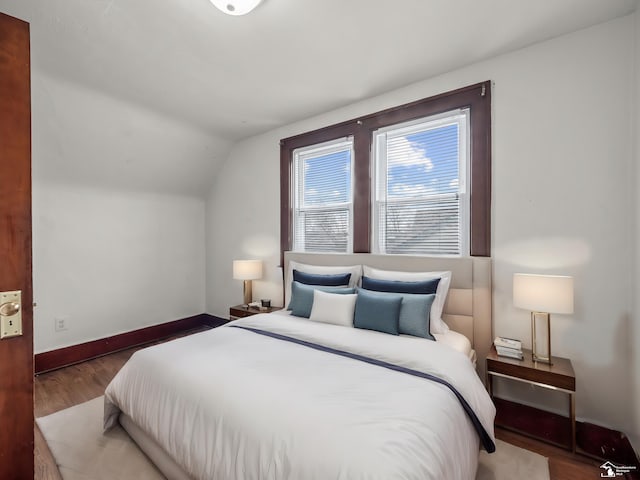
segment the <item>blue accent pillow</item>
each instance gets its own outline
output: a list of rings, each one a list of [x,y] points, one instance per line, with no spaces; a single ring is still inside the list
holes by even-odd
[[[287,309],[292,311],[292,315],[307,318],[309,318],[312,310],[314,295],[314,290],[318,289],[329,293],[348,294],[355,294],[355,288],[351,288],[324,286],[315,286],[307,285],[294,281],[291,288],[291,299]]]
[[[303,284],[312,285],[335,286],[348,286],[351,277],[351,273],[337,274],[315,274],[303,272],[293,269],[293,280]]]
[[[435,341],[435,337],[430,333],[430,319],[431,307],[435,299],[436,294],[428,294],[424,295],[418,294],[402,294],[387,292],[376,292],[377,295],[384,296],[401,296],[402,300],[399,316],[398,333],[424,338]],[[363,289],[358,289],[359,294]]]
[[[354,327],[364,329],[375,330],[380,332],[398,335],[399,316],[401,304],[403,300],[400,295],[393,296],[379,295],[375,292],[369,292],[359,288],[355,306],[354,319]]]
[[[382,292],[417,294],[435,294],[441,277],[426,280],[411,282],[375,279],[368,277],[362,277],[362,288],[375,291]]]

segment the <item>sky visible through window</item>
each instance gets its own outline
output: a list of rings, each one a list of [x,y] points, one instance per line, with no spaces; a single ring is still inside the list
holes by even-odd
[[[351,197],[351,152],[349,148],[341,151],[305,159],[304,166],[304,195],[303,202],[305,206],[334,204],[349,202]],[[345,174],[337,174],[341,171]]]
[[[458,125],[454,124],[427,130],[412,134],[392,137],[387,139],[387,195],[390,200],[409,197],[455,193],[458,189]]]
[[[428,195],[449,194],[458,192],[458,144],[458,124],[450,124],[406,135],[390,136],[387,141],[388,168],[387,177],[387,194],[389,200]],[[351,195],[351,156],[349,148],[341,151],[308,158],[304,160],[304,193],[303,204],[307,206],[318,206],[349,202]],[[336,172],[344,172],[344,175],[337,175]]]

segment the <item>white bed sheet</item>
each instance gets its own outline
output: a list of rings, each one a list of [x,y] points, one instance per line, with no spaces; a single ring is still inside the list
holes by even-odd
[[[195,479],[306,479],[474,479],[477,466],[479,439],[466,414],[448,388],[430,381],[235,328],[231,324],[259,328],[353,352],[441,376],[454,384],[474,409],[492,439],[495,408],[469,361],[462,355],[435,341],[426,348],[424,340],[390,336],[381,333],[313,322],[283,315],[255,315],[212,330],[137,351],[105,391],[105,428],[114,425],[121,410],[126,414]]]
[[[475,364],[475,353],[469,340],[465,335],[450,329],[443,334],[433,334],[437,341],[453,349],[462,353],[470,359]],[[278,310],[272,313],[272,315],[284,315],[294,317],[291,313],[292,311],[284,310]],[[413,338],[411,336],[405,335],[400,335],[403,337]],[[296,318],[304,319],[301,317],[295,317]],[[430,341],[429,339],[424,341]]]
[[[434,334],[436,341],[464,354],[467,357],[471,358],[473,353],[471,343],[468,338],[464,335],[460,333],[456,332],[452,330],[448,330],[445,334]]]

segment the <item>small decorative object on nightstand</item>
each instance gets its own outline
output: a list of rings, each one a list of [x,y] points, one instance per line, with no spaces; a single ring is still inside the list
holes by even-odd
[[[229,315],[231,320],[235,320],[239,318],[246,317],[254,315],[261,313],[270,313],[282,309],[282,307],[262,307],[241,305],[237,305],[230,308]]]
[[[565,393],[569,395],[570,449],[575,453],[576,445],[575,395],[576,389],[576,380],[574,371],[570,360],[565,358],[552,357],[552,363],[546,363],[534,362],[530,350],[524,349],[524,360],[519,360],[498,356],[495,347],[492,347],[486,359],[487,383],[489,394],[493,397],[493,376],[514,380]],[[516,426],[503,423],[499,407],[496,419],[496,425],[530,435],[552,443],[548,438],[541,438]],[[525,424],[527,419],[521,419]]]
[[[494,346],[499,356],[507,357],[522,360],[524,356],[523,354],[522,345],[520,340],[503,337],[498,336],[494,341]]]

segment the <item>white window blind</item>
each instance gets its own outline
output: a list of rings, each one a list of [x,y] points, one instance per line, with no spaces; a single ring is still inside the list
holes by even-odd
[[[353,139],[350,137],[298,149],[293,151],[293,192],[294,202],[293,247],[294,251],[313,252],[353,252],[353,203],[352,199]]]
[[[469,151],[468,125],[469,119],[468,110],[457,110],[451,112],[381,129],[374,133],[374,164],[373,187],[374,204],[372,236],[374,251],[380,253],[399,254],[468,255],[469,219],[469,198],[467,190],[468,155]]]

